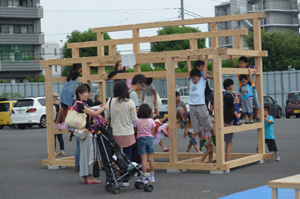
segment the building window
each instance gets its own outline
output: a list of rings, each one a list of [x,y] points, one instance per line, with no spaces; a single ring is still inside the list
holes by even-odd
[[[54,55],[57,55],[57,49],[55,47],[54,51]]]
[[[45,55],[45,48],[42,49],[42,54]]]
[[[55,65],[55,71],[57,74],[57,65]]]

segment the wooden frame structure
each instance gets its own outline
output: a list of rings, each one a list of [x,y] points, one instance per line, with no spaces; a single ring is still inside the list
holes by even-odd
[[[143,74],[147,77],[167,79],[168,98],[170,153],[155,153],[155,159],[169,159],[165,162],[155,162],[155,169],[179,169],[202,170],[219,170],[224,171],[236,167],[267,159],[272,158],[272,154],[265,154],[264,131],[264,125],[263,121],[259,123],[238,126],[224,127],[223,113],[222,74],[247,74],[249,70],[240,68],[222,68],[222,59],[231,56],[237,57],[241,56],[254,57],[256,66],[260,67],[260,71],[256,75],[256,86],[260,104],[263,104],[263,91],[262,58],[267,56],[267,51],[262,51],[261,42],[261,30],[260,19],[266,17],[265,13],[254,13],[249,14],[181,20],[162,22],[106,27],[93,29],[93,32],[97,34],[97,41],[76,43],[69,43],[67,47],[72,49],[72,58],[40,61],[40,65],[45,66],[45,80],[47,119],[47,141],[48,159],[42,160],[41,164],[47,166],[74,166],[74,156],[55,159],[54,134],[68,133],[66,130],[63,131],[53,128],[53,113],[52,104],[53,82],[65,82],[65,78],[59,77],[52,77],[51,65],[70,65],[74,63],[82,63],[83,74],[78,81],[86,83],[99,82],[99,96],[102,101],[106,101],[105,78],[102,74],[105,70],[105,66],[111,66],[121,59],[121,55],[117,55],[116,50],[116,45],[125,44],[132,44],[136,59],[136,64],[133,73],[124,73],[115,75],[112,79],[118,79],[131,78],[137,74]],[[200,163],[201,154],[197,153],[178,153],[177,142],[177,130],[175,114],[176,109],[175,100],[175,78],[189,78],[189,73],[175,73],[174,66],[174,62],[182,61],[186,61],[188,56],[193,60],[197,60],[204,57],[205,55],[209,55],[209,59],[213,59],[215,124],[215,128],[217,143],[215,157],[216,163]],[[224,153],[224,134],[240,132],[257,128],[257,139],[258,153],[243,154],[239,153],[231,155],[232,161],[225,162]],[[208,32],[191,33],[171,35],[144,37],[140,37],[140,30],[145,29],[184,25],[202,24],[209,23],[212,31]],[[242,20],[253,20],[254,42],[254,50],[242,50],[242,36],[248,34],[248,29],[230,30],[218,30],[218,22],[239,21]],[[190,49],[186,50],[144,53],[140,53],[140,43],[168,41],[173,41],[175,40],[189,40],[190,44]],[[132,30],[132,38],[109,40],[104,40],[104,32],[127,31]],[[144,63],[165,63],[166,71],[145,72],[141,72],[140,64]],[[218,48],[218,37],[234,36],[235,45],[233,49]],[[79,57],[79,48],[97,47],[98,56],[94,57]],[[202,49],[197,49],[197,38],[211,38],[211,44],[212,48]],[[90,75],[90,66],[98,67],[98,75]],[[105,57],[104,52],[104,46],[109,46],[109,55]],[[260,115],[263,115],[263,109],[260,109]]]

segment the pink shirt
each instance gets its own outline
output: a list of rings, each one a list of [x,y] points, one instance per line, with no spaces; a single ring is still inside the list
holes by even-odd
[[[151,137],[153,136],[152,133],[152,129],[156,126],[154,120],[150,118],[144,119],[140,118],[135,122],[134,127],[137,128],[137,138],[142,137],[147,137],[147,136]]]

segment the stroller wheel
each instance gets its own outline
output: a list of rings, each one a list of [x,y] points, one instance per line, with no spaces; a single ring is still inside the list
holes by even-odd
[[[144,187],[144,191],[148,192],[152,192],[153,190],[153,185],[151,184],[146,184]]]
[[[136,181],[134,185],[136,189],[143,189],[144,185],[142,182]]]
[[[112,185],[110,184],[106,184],[105,186],[105,190],[108,191],[112,191]]]
[[[120,189],[119,187],[116,187],[112,188],[112,193],[115,194],[119,194],[121,190]]]

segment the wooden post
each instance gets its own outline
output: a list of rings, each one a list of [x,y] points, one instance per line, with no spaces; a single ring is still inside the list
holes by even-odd
[[[241,50],[243,45],[242,44],[242,38],[240,35],[234,37],[235,39],[235,46],[234,47],[239,50]]]
[[[219,44],[218,37],[212,37],[211,40],[211,48],[218,48],[219,46]],[[210,23],[211,27],[211,31],[217,31],[218,29],[218,24],[217,22],[214,22]]]
[[[176,107],[175,86],[175,79],[174,58],[168,58],[166,59],[167,77],[167,81],[168,101],[168,114],[169,128],[168,130],[169,134],[170,160],[170,164],[176,164],[178,161],[177,133],[176,118]]]
[[[189,40],[190,49],[198,49],[198,40],[195,38]]]
[[[259,116],[263,123],[263,114],[264,116],[263,107],[264,106],[263,99],[263,70],[262,57],[256,57],[255,60],[255,66],[260,68],[259,73],[255,75],[256,79],[256,88],[259,101],[261,107],[259,110]],[[258,19],[254,19],[253,21],[254,41],[254,50],[260,51],[262,50],[261,37],[261,27],[260,20]],[[264,128],[259,128],[257,131],[258,151],[259,154],[264,154],[265,152],[265,137]]]
[[[140,43],[133,43],[133,52],[136,54],[140,53]],[[139,38],[140,34],[139,33],[139,29],[133,29],[132,32],[133,38]],[[136,64],[134,67],[134,72],[141,72],[141,66],[140,64]]]
[[[98,57],[104,57],[105,53],[104,46],[98,46],[97,49],[97,53]],[[104,33],[102,32],[97,32],[97,41],[103,41],[104,39]]]
[[[80,53],[79,48],[72,48],[72,58],[79,58],[80,56],[79,51]]]
[[[47,145],[48,161],[49,165],[52,165],[54,163],[55,159],[55,145],[54,138],[55,140],[54,133],[54,124],[53,119],[54,121],[53,104],[53,94],[52,75],[52,65],[45,65],[44,69],[45,71],[45,82],[46,108],[47,118],[46,116],[47,124]]]
[[[225,162],[224,151],[224,127],[223,106],[223,102],[222,81],[222,60],[221,55],[213,55],[213,73],[214,77],[213,82],[214,88],[213,86],[214,98],[214,103],[215,123],[215,129],[214,129],[216,133],[216,144],[217,166],[218,170]]]
[[[100,81],[98,85],[99,93],[99,99],[100,99],[102,103],[106,103],[106,84],[105,80],[101,81]],[[98,57],[104,57],[105,55],[105,50],[104,46],[98,46],[97,48],[98,52],[98,54],[97,52]],[[104,33],[102,32],[98,32],[97,35],[97,41],[104,41]],[[103,75],[101,74],[105,72],[105,66],[103,66],[100,64],[98,68],[98,75]],[[110,46],[109,50],[109,54],[116,50],[115,46]]]

